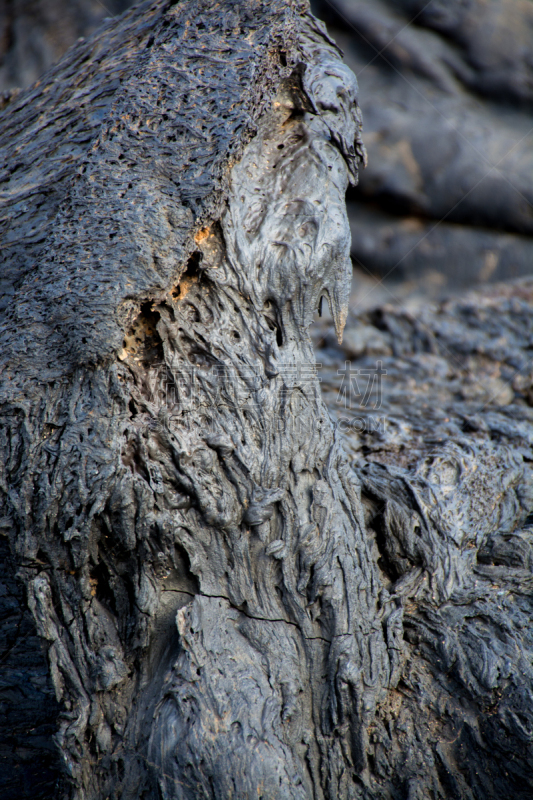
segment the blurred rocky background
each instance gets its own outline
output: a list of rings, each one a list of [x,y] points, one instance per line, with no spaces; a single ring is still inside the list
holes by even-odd
[[[358,281],[363,286],[361,307],[415,292],[435,297],[450,289],[473,287],[487,281],[507,280],[533,274],[533,1],[525,0],[315,0],[314,9],[343,50],[346,62],[358,77],[369,163],[361,178],[360,186],[349,194],[349,212],[353,238],[352,253]],[[377,294],[369,275],[387,279]]]
[[[107,18],[120,13],[133,4],[130,0],[39,0],[0,0],[0,92],[8,92],[16,88],[25,88],[38,79],[50,66],[58,61],[63,54],[78,38],[90,35]]]

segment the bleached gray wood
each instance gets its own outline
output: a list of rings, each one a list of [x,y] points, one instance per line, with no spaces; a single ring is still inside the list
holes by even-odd
[[[363,159],[356,82],[333,43],[302,2],[143,3],[78,46],[35,87],[13,99],[1,115],[3,252],[2,397],[0,516],[37,631],[45,644],[50,676],[59,703],[56,742],[67,779],[57,791],[74,798],[289,798],[488,797],[462,774],[489,764],[490,734],[461,763],[451,754],[457,727],[491,725],[486,691],[498,697],[523,770],[529,709],[517,708],[517,698],[529,698],[527,609],[511,614],[504,633],[485,634],[498,617],[499,589],[484,584],[484,606],[476,605],[474,559],[504,519],[506,532],[519,528],[530,510],[524,455],[503,454],[481,443],[464,457],[479,481],[465,492],[446,492],[450,448],[437,455],[419,493],[390,466],[352,470],[322,399],[308,330],[323,297],[331,309],[337,338],[346,322],[351,270],[344,194]],[[441,717],[457,701],[454,728],[425,738],[417,723],[435,702]],[[402,679],[420,688],[399,728],[388,725],[401,710]],[[460,638],[456,602],[463,614],[488,619],[482,636],[472,622],[466,644]],[[469,694],[465,706],[446,682],[456,663]],[[521,789],[501,757],[497,785]],[[422,616],[404,626],[405,604],[417,601]],[[404,639],[427,643],[427,660],[407,649]],[[425,493],[436,501],[434,513],[425,510]],[[458,529],[449,519],[463,514]]]

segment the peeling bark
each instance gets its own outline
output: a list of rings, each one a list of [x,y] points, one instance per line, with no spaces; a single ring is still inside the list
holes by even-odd
[[[526,609],[506,624],[486,583],[481,607],[472,595],[475,556],[506,518],[505,533],[520,527],[530,510],[524,455],[474,450],[463,456],[481,481],[467,484],[463,518],[476,522],[453,527],[460,492],[445,506],[448,453],[438,456],[416,490],[390,468],[352,469],[322,399],[309,328],[325,296],[340,340],[346,320],[351,271],[349,229],[343,197],[364,159],[355,78],[342,63],[338,50],[303,2],[143,3],[77,47],[40,83],[13,100],[3,113],[5,263],[3,289],[0,512],[36,628],[43,641],[60,711],[56,739],[66,776],[64,795],[77,798],[289,798],[488,797],[473,785],[462,795],[464,766],[452,761],[440,737],[423,739],[415,715],[435,702],[445,715],[446,702],[461,704],[448,677],[455,663],[468,694],[470,727],[488,722],[487,697],[498,690],[525,766],[528,712],[514,710],[518,698],[528,696],[527,640],[516,632],[527,617]],[[441,635],[457,625],[457,615],[485,619],[483,633],[471,623],[467,656]],[[407,674],[421,688],[403,728],[390,733]],[[404,639],[422,642],[435,653],[424,660],[408,651]],[[424,618],[404,624],[406,604],[418,602]],[[494,491],[476,502],[492,468],[497,469]],[[500,688],[499,679],[516,682],[513,697]],[[469,729],[460,708],[453,724]],[[507,785],[522,797],[513,773]]]

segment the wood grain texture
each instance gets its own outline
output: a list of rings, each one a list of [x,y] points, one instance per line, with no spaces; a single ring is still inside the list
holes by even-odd
[[[160,2],[142,3],[75,48],[40,83],[18,96],[2,111],[3,314],[1,336],[0,518],[10,544],[9,581],[18,575],[21,613],[30,614],[44,647],[59,710],[55,738],[64,776],[55,794],[78,799],[107,798],[319,798],[526,797],[530,792],[531,670],[527,581],[508,554],[516,549],[527,570],[529,541],[525,520],[533,508],[528,453],[482,435],[465,440],[448,434],[420,459],[386,444],[383,456],[351,465],[321,395],[309,329],[323,298],[330,304],[333,336],[340,340],[348,316],[350,235],[344,197],[364,158],[356,81],[325,31],[302,2]],[[384,311],[384,318],[366,321],[400,365],[402,348],[425,352],[426,341],[409,319]],[[508,318],[516,337],[510,349],[525,348],[527,322],[518,327]],[[434,315],[444,331],[462,311]],[[49,698],[47,721],[58,709]]]

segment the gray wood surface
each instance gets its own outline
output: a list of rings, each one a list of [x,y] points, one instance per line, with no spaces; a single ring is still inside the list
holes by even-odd
[[[362,316],[350,311],[350,236],[344,198],[364,159],[356,80],[304,2],[158,2],[140,4],[76,47],[38,84],[14,98],[1,113],[2,326],[0,333],[0,517],[6,553],[6,651],[18,645],[13,616],[26,631],[26,668],[12,682],[34,681],[33,705],[44,735],[36,744],[22,715],[15,744],[0,739],[0,752],[25,775],[6,783],[6,797],[237,799],[525,798],[531,796],[531,533],[526,521],[533,508],[530,404],[531,286],[526,284],[416,312],[385,307]],[[378,357],[386,368],[380,396],[339,412],[337,372],[350,360],[355,369],[375,370]],[[388,418],[384,428],[335,426],[343,414],[368,418],[371,407]],[[22,747],[24,734],[49,773],[40,787]],[[331,308],[314,342],[322,367],[317,368],[310,331],[317,308]],[[2,700],[16,721],[16,701],[2,689]]]

